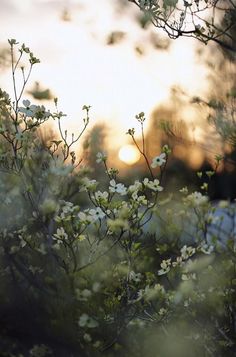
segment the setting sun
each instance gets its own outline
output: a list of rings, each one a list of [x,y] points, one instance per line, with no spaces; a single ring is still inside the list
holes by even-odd
[[[135,164],[139,159],[140,158],[140,154],[137,148],[133,145],[125,145],[121,147],[118,154],[120,160],[126,164],[131,165]]]

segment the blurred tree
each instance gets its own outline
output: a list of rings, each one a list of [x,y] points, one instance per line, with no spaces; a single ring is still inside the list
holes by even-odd
[[[49,100],[53,99],[53,95],[50,90],[49,88],[45,89],[41,88],[40,83],[36,81],[33,88],[29,91],[27,92],[32,95],[34,99],[41,100]]]
[[[113,45],[119,43],[124,39],[125,35],[125,33],[121,31],[114,31],[110,33],[107,38],[107,44],[109,45]]]
[[[0,70],[7,68],[11,64],[10,59],[10,52],[8,48],[1,48],[0,51]]]
[[[84,152],[84,159],[87,165],[91,168],[95,168],[96,172],[96,179],[102,182],[104,178],[105,174],[104,173],[104,167],[96,162],[96,156],[98,152],[102,152],[106,151],[106,143],[107,127],[103,124],[97,124],[93,126],[93,127],[88,133],[84,140],[83,146]]]

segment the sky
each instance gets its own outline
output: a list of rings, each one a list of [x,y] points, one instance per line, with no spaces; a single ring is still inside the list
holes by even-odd
[[[207,80],[207,74],[203,64],[199,64],[195,54],[196,40],[184,39],[172,41],[169,51],[161,51],[153,48],[149,40],[151,35],[155,33],[162,38],[164,34],[152,27],[144,31],[135,20],[140,10],[131,4],[121,11],[119,0],[63,0],[26,0],[22,1],[14,0],[0,0],[0,21],[1,25],[0,38],[0,45],[5,47],[8,38],[16,38],[20,43],[24,42],[42,62],[35,66],[30,80],[29,87],[37,80],[44,88],[50,88],[59,101],[59,109],[68,114],[63,124],[65,128],[71,131],[76,131],[81,127],[83,115],[82,108],[84,104],[91,105],[91,126],[97,123],[106,123],[109,128],[110,145],[118,148],[128,142],[128,138],[125,134],[129,128],[138,126],[134,116],[143,110],[149,118],[155,107],[169,101],[171,87],[175,85],[181,86],[190,96],[198,95],[206,90]],[[126,33],[123,41],[111,46],[107,46],[107,36],[113,31],[121,31]],[[0,84],[11,94],[12,87],[10,71],[1,72]],[[62,21],[62,13],[66,9],[71,21]],[[145,51],[142,56],[134,49],[139,46]],[[22,99],[30,99],[27,93]],[[53,108],[50,102],[46,106]]]

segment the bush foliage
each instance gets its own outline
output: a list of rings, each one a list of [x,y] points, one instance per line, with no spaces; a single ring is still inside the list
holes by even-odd
[[[216,206],[212,205],[208,197],[209,186],[222,158],[216,156],[216,167],[210,171],[197,173],[200,178],[205,178],[200,191],[188,192],[187,186],[169,196],[165,191],[162,178],[172,150],[166,144],[155,158],[147,158],[143,125],[146,118],[143,112],[135,117],[140,123],[142,138],[141,145],[136,141],[134,129],[130,129],[128,133],[136,144],[147,166],[147,176],[128,185],[122,183],[117,169],[108,167],[106,153],[98,152],[96,159],[98,164],[103,165],[106,179],[102,182],[98,182],[89,168],[82,166],[72,147],[81,137],[89,122],[90,106],[84,106],[84,126],[78,136],[72,135],[71,139],[61,126],[62,112],[58,110],[55,98],[55,113],[22,99],[32,68],[39,61],[25,45],[19,45],[13,38],[9,43],[11,51],[14,100],[4,91],[0,90],[0,193],[1,197],[0,214],[0,321],[0,356],[9,356],[140,356],[235,356],[236,281],[235,238],[235,205],[225,201]],[[50,120],[57,121],[60,138],[43,139],[39,129]],[[27,56],[29,63],[28,72],[19,66],[22,56]],[[22,87],[18,91],[15,77],[18,70],[22,73]],[[225,227],[224,222],[226,215],[232,224]]]

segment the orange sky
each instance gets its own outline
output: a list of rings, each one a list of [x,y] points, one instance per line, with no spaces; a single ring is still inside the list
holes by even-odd
[[[89,103],[92,107],[91,116],[91,124],[103,121],[109,125],[113,148],[127,142],[128,138],[125,133],[129,127],[136,127],[135,115],[141,111],[145,112],[148,118],[152,112],[155,106],[168,99],[171,86],[179,85],[191,95],[199,95],[206,87],[206,72],[203,66],[197,63],[194,52],[196,41],[188,39],[173,41],[168,52],[159,51],[153,48],[148,41],[151,32],[158,31],[151,27],[147,31],[142,30],[134,20],[134,16],[139,12],[134,6],[129,6],[121,16],[117,15],[118,0],[77,0],[72,1],[42,0],[0,0],[1,11],[0,16],[1,28],[0,43],[5,44],[8,38],[15,38],[21,42],[25,42],[41,60],[41,64],[34,67],[30,84],[39,81],[45,88],[49,87],[59,99],[59,108],[68,115],[64,123],[65,127],[74,130],[82,124],[82,106]],[[124,41],[113,46],[107,46],[106,41],[108,34],[116,29],[127,33]],[[10,72],[1,73],[1,85],[11,92]],[[69,12],[72,21],[66,22],[61,20],[62,11],[66,8]],[[143,46],[145,53],[142,57],[133,49],[138,45]]]

